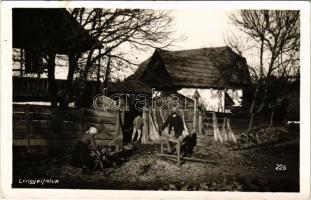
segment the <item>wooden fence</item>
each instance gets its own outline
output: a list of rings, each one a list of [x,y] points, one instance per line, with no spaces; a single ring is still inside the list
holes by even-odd
[[[96,127],[100,133],[95,136],[96,142],[99,145],[107,145],[117,150],[117,151],[121,149],[123,144],[122,123],[119,111],[98,111],[90,109],[69,110],[65,112],[57,111],[52,111],[49,106],[27,105],[13,105],[13,145],[20,146],[71,146],[74,142],[81,134],[92,126]]]

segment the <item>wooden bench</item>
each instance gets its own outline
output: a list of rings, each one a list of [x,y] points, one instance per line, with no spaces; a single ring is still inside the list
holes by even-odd
[[[171,142],[175,144],[176,152],[177,165],[180,166],[181,154],[181,148],[183,144],[184,146],[185,142],[186,141],[182,141],[178,138],[176,138],[172,136],[162,135],[161,138],[161,142],[160,140],[161,146],[160,153],[163,154],[164,152],[164,144],[168,145],[167,146],[168,151],[171,152],[171,151],[170,147],[169,142]]]

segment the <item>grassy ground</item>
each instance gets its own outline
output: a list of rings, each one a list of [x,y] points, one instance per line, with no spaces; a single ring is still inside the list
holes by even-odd
[[[159,145],[155,144],[146,145],[134,144],[131,149],[119,157],[119,159],[112,165],[107,165],[104,172],[96,171],[91,174],[83,174],[80,169],[70,166],[71,156],[69,149],[56,149],[52,150],[34,149],[29,153],[22,149],[13,148],[13,187],[38,187],[63,188],[117,189],[156,190],[197,190],[220,191],[272,191],[295,192],[299,191],[299,143],[297,142],[279,146],[269,145],[259,148],[235,151],[231,151],[230,146],[216,143],[211,141],[205,154],[194,153],[191,157],[209,160],[208,164],[190,162],[186,162],[177,167],[174,161],[161,158],[157,155],[160,149]],[[51,184],[47,183],[43,185],[37,184],[20,183],[22,180],[33,179],[49,178],[59,180],[59,184]],[[276,166],[286,166],[286,170],[276,170]]]

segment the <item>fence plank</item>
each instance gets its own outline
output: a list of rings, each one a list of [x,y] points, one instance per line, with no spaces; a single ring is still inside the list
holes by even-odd
[[[12,126],[13,130],[16,129],[21,129],[26,130],[27,126],[26,125],[26,120],[13,120],[13,128]]]
[[[36,106],[32,105],[30,105],[29,111],[31,112],[42,113],[52,113],[51,107],[49,106],[34,105]]]
[[[76,139],[74,138],[70,139],[30,139],[30,145],[33,146],[71,146],[75,143]],[[96,144],[99,146],[108,146],[106,145],[112,146],[116,146],[116,142],[114,140],[110,139],[99,139],[101,140],[96,140]],[[26,146],[27,144],[27,139],[23,138],[25,139],[13,139],[13,145],[16,146]]]
[[[31,139],[30,141],[30,145],[33,146],[72,146],[76,140],[77,139],[74,138],[70,139]]]
[[[42,121],[32,121],[30,127],[31,125],[32,130],[68,130],[81,130],[81,123],[68,121],[44,121],[40,120]]]
[[[119,115],[118,111],[98,111],[89,109],[69,110],[65,112],[62,112],[58,110],[52,110],[47,106],[38,106],[32,105],[27,108],[27,105],[20,105],[16,106],[13,106],[13,145],[19,145],[30,146],[34,145],[55,146],[72,145],[75,140],[87,129],[92,126],[96,127],[100,133],[94,137],[101,145],[122,146],[123,141],[123,137],[119,137],[118,133],[122,133],[121,127],[116,128]]]
[[[25,112],[25,105],[23,104],[13,104],[13,112]]]
[[[16,138],[26,138],[26,126],[25,129],[14,129],[13,127],[13,139]]]
[[[117,119],[117,117],[118,111],[104,111],[106,112],[100,111],[89,109],[85,109],[84,112],[84,116],[88,116],[86,117],[90,116],[93,117],[91,116],[106,118],[112,118]]]
[[[112,117],[108,118],[110,117],[105,117],[89,116],[85,116],[84,118],[84,122],[87,123],[105,124],[116,124],[117,122],[117,118]]]
[[[31,132],[30,137],[33,138],[76,138],[80,136],[80,131],[68,130],[58,130],[40,129],[32,129]]]
[[[27,146],[27,138],[26,140],[24,136],[23,138],[15,138],[17,139],[13,138],[13,146]]]
[[[68,115],[56,113],[31,113],[30,116],[31,120],[48,120],[63,121],[61,120],[68,121],[75,121],[79,122],[80,120],[80,116],[78,115]]]
[[[16,121],[22,120],[25,120],[26,119],[25,116],[25,112],[15,112],[14,110],[13,115],[13,123],[16,119]]]
[[[29,105],[26,105],[26,114],[25,112],[26,120],[26,132],[27,144],[27,148],[29,152],[30,142],[30,122],[31,118],[30,120],[29,108],[30,110]]]

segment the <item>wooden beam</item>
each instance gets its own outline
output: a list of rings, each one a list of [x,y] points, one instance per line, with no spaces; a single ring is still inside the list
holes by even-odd
[[[30,107],[29,109],[30,105],[28,103],[26,106],[25,119],[26,117],[26,130],[27,146],[27,150],[29,153],[30,149],[30,121],[31,123],[30,118],[30,111],[29,113]]]
[[[194,107],[193,120],[193,124],[192,131],[190,132],[195,133],[197,133],[197,99],[195,99],[194,102]]]
[[[207,163],[218,164],[215,162],[203,159],[194,158],[186,157],[181,157],[181,160],[196,162],[205,163]],[[173,155],[165,154],[158,154],[158,156],[163,157],[175,159],[177,160],[177,156]]]
[[[198,134],[201,135],[202,135],[202,132],[203,127],[202,123],[203,125],[202,120],[202,113],[200,110],[199,112],[198,127],[199,131],[198,129]]]

